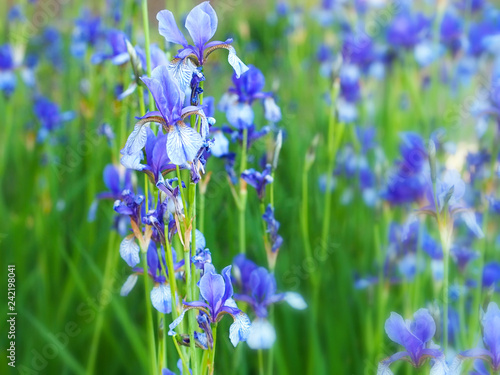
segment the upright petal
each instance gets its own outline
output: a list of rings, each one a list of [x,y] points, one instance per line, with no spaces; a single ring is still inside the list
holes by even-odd
[[[421,340],[424,344],[431,340],[434,335],[436,331],[436,326],[434,320],[430,314],[427,309],[419,309],[414,315],[414,320],[411,324],[410,328],[414,335]]]
[[[482,322],[484,329],[484,335],[483,339],[485,344],[489,347],[492,357],[493,366],[497,369],[500,364],[500,310],[495,302],[490,302],[488,306],[487,310],[483,317]]]
[[[414,335],[410,330],[403,318],[399,314],[392,312],[390,316],[387,320],[385,324],[385,329],[388,336],[391,340],[397,343],[405,348],[414,362],[418,362],[418,355],[420,351],[423,347],[423,342]]]
[[[211,6],[207,0],[192,9],[186,19],[185,26],[192,38],[196,47],[201,50],[206,42],[208,42],[214,35],[216,31],[218,22],[216,12]]]
[[[172,13],[168,10],[163,10],[158,13],[156,17],[159,23],[159,31],[160,35],[164,36],[167,41],[173,43],[182,45],[185,48],[188,44],[184,36],[180,31],[177,25],[174,17]]]
[[[231,279],[231,264],[223,269],[221,273],[223,277],[225,285],[225,290],[223,298],[223,304],[229,299],[233,296],[233,289]]]
[[[205,299],[212,310],[216,315],[218,310],[224,302],[222,301],[225,291],[225,285],[223,277],[213,272],[205,272],[210,268],[206,265],[204,274],[201,278],[199,283],[199,287],[201,296]]]

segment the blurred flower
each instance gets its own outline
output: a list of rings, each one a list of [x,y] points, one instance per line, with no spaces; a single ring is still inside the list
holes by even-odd
[[[267,226],[267,234],[269,235],[271,247],[271,251],[274,252],[278,251],[282,245],[283,239],[278,233],[279,228],[281,224],[275,219],[274,214],[274,210],[270,203],[266,208],[266,209],[262,217],[265,222],[266,222]]]
[[[262,172],[256,171],[254,168],[246,170],[241,174],[241,178],[246,181],[249,185],[253,186],[257,191],[258,196],[261,201],[264,199],[266,185],[273,182],[273,177],[271,176],[272,168],[269,163]]]

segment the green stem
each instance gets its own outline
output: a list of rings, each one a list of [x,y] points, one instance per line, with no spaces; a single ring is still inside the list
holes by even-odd
[[[147,69],[147,75],[150,76],[152,71],[151,66],[150,44],[149,25],[148,0],[142,0],[142,10],[144,30],[145,46],[146,61]],[[149,92],[149,110],[154,112],[155,104],[151,92]]]
[[[264,375],[264,366],[263,355],[263,351],[262,349],[258,349],[258,359],[259,375]]]
[[[148,344],[150,353],[151,367],[151,374],[157,374],[156,359],[156,350],[153,320],[152,309],[150,301],[150,295],[151,289],[149,276],[147,271],[148,267],[147,262],[147,249],[141,248],[142,254],[142,264],[143,268],[145,297],[146,313],[146,322],[147,328]]]
[[[214,371],[215,363],[215,354],[216,350],[217,334],[217,324],[213,324],[212,327],[213,342],[213,346],[211,350],[210,357],[210,366],[209,364],[210,371],[210,375],[213,375]]]
[[[240,178],[240,182],[239,203],[238,207],[239,211],[239,247],[240,253],[245,254],[246,252],[246,211],[247,193],[246,182]],[[240,167],[240,176],[246,170],[247,166],[247,154],[248,132],[247,128],[244,128],[243,133],[242,151]]]

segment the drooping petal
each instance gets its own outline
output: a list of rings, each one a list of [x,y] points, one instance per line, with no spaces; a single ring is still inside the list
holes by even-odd
[[[167,140],[167,154],[172,163],[180,166],[193,161],[199,150],[204,145],[200,134],[193,129],[182,122],[179,122],[170,128]]]
[[[449,368],[446,362],[445,357],[444,355],[441,355],[437,357],[434,357],[434,363],[430,370],[429,375],[453,375],[449,372]],[[458,374],[455,375],[459,375],[459,372]]]
[[[235,73],[238,78],[244,73],[250,69],[239,59],[239,58],[236,53],[236,50],[231,46],[229,46],[228,51],[229,49],[228,60],[229,64],[233,67]]]
[[[192,9],[186,19],[185,26],[192,38],[196,47],[201,50],[206,42],[208,42],[214,35],[216,31],[218,22],[216,12],[211,6],[207,0]]]
[[[307,308],[307,304],[301,295],[295,292],[287,292],[285,293],[284,294],[284,299],[292,308],[300,310]]]
[[[237,104],[229,106],[227,110],[226,115],[228,121],[232,126],[236,128],[240,128],[251,125],[254,120],[254,113],[250,105],[246,103],[237,103]]]
[[[127,279],[123,285],[120,291],[120,295],[123,296],[127,296],[133,288],[135,285],[138,279],[138,275],[136,274],[131,274]]]
[[[181,322],[183,319],[186,312],[192,308],[187,307],[189,308],[183,309],[183,310],[179,316],[169,325],[169,330],[168,334],[171,336],[176,335],[176,333],[174,330]]]
[[[150,293],[151,301],[154,307],[160,312],[166,314],[170,313],[171,311],[172,295],[169,286],[166,284],[160,284],[154,287]]]
[[[377,371],[377,375],[393,375],[393,373],[389,368],[390,365],[394,362],[402,359],[409,356],[408,352],[402,351],[404,352],[398,352],[388,358],[384,360],[379,363]]]
[[[140,249],[138,245],[135,241],[135,235],[129,235],[123,239],[120,245],[120,255],[127,263],[131,267],[136,266],[140,261],[140,254],[139,256]]]
[[[477,222],[475,213],[471,210],[466,210],[460,213],[461,220],[462,219],[465,223],[470,230],[479,238],[483,238],[484,234],[481,228],[478,224]]]
[[[252,349],[270,349],[274,343],[276,339],[276,334],[275,330],[273,326],[268,320],[264,319],[257,318],[252,322],[249,335],[247,341],[248,346]]]
[[[133,132],[129,136],[125,145],[121,153],[125,155],[130,155],[135,154],[143,149],[146,144],[147,140],[147,130],[148,126],[145,124],[139,123],[135,125]]]
[[[184,92],[190,87],[191,80],[194,72],[196,71],[196,67],[193,63],[189,58],[181,58],[171,61],[168,65],[168,69],[173,77],[179,84],[181,91]]]
[[[182,45],[184,48],[189,44],[179,29],[177,25],[174,17],[171,11],[167,10],[163,10],[158,13],[156,17],[159,23],[159,34],[163,36],[169,42]]]
[[[229,333],[230,340],[234,347],[237,347],[238,342],[247,340],[250,333],[251,326],[251,322],[247,315],[240,311],[238,315],[233,315],[234,322],[230,327],[230,335]]]
[[[139,171],[143,170],[145,166],[140,163],[143,157],[142,151],[140,151],[134,154],[127,154],[122,156],[120,160],[120,162],[125,168]]]

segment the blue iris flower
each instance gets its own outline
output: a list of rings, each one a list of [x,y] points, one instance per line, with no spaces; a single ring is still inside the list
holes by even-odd
[[[196,66],[203,66],[207,58],[214,50],[222,48],[229,50],[228,62],[233,68],[238,77],[248,69],[246,65],[237,57],[235,49],[231,45],[233,39],[229,39],[224,42],[218,41],[209,42],[217,31],[218,21],[216,13],[207,0],[193,8],[187,16],[185,23],[185,27],[192,38],[193,44],[189,44],[177,25],[173,14],[168,10],[161,11],[156,15],[159,22],[159,33],[169,42],[183,46],[178,51],[176,58],[169,67],[173,75],[179,80],[181,87],[185,87],[189,84],[193,72]],[[191,60],[196,61],[194,66]]]
[[[393,362],[400,360],[407,360],[415,367],[419,367],[428,359],[434,360],[433,369],[437,373],[447,373],[448,369],[443,352],[439,349],[435,348],[431,348],[431,341],[436,331],[436,325],[432,317],[427,309],[420,309],[414,315],[414,321],[404,320],[402,316],[396,313],[392,312],[385,324],[385,331],[390,339],[404,348],[404,350],[396,353],[384,360],[380,362],[377,374],[382,375],[391,375],[393,374],[389,367]],[[441,368],[443,372],[438,372]]]
[[[231,266],[228,266],[223,269],[221,274],[217,274],[213,265],[205,263],[203,275],[198,284],[202,300],[190,302],[183,302],[184,308],[180,316],[169,325],[170,330],[169,335],[176,335],[174,329],[180,324],[187,310],[195,309],[199,310],[202,318],[206,320],[205,324],[202,324],[207,335],[211,336],[211,325],[217,324],[226,314],[231,315],[234,321],[230,328],[230,340],[234,347],[241,341],[246,341],[249,335],[251,323],[247,315],[238,308],[233,298],[233,290],[231,278],[230,279]]]
[[[265,189],[268,184],[273,182],[273,178],[271,175],[272,167],[269,163],[262,172],[256,171],[254,168],[246,170],[241,174],[241,178],[256,189],[260,201],[264,200],[265,193]]]
[[[252,324],[247,342],[250,348],[255,349],[268,349],[272,346],[276,339],[276,333],[274,327],[267,319],[269,306],[282,301],[286,301],[291,307],[301,310],[305,309],[307,305],[303,298],[297,293],[293,292],[277,293],[276,281],[274,275],[264,268],[257,265],[242,254],[240,254],[233,259],[235,279],[238,287],[241,293],[235,294],[235,299],[246,303],[252,308],[256,316]]]

